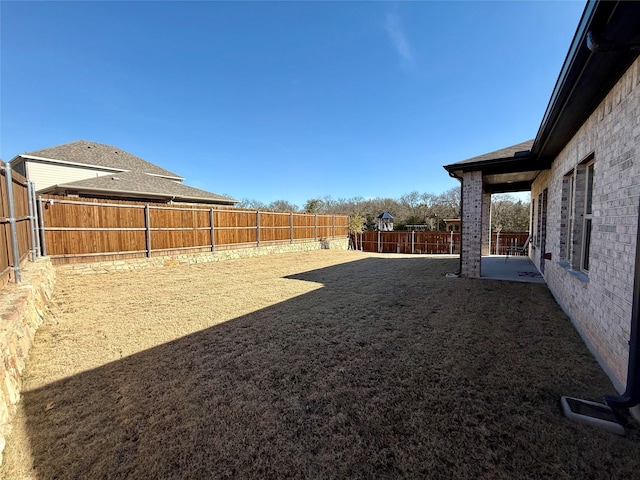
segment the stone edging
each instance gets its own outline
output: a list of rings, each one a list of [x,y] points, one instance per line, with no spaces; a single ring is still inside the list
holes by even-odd
[[[22,386],[21,375],[25,367],[28,354],[33,343],[36,331],[43,322],[47,305],[52,295],[56,274],[54,267],[49,259],[43,258],[35,262],[27,262],[22,272],[22,282],[18,284],[9,283],[0,290],[2,301],[0,307],[0,465],[2,461],[2,453],[6,442],[5,437],[11,430],[11,421],[16,412]]]
[[[324,249],[343,250],[348,249],[348,239],[342,239],[282,244],[225,250],[218,250],[214,252],[176,254],[146,258],[139,258],[87,263],[80,263],[56,266],[57,274],[72,275],[77,275],[103,273],[109,273],[115,271],[142,269],[156,267],[217,262],[227,260],[262,256],[283,253],[308,251]]]

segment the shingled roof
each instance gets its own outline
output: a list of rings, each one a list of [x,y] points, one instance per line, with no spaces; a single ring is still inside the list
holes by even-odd
[[[37,157],[79,164],[104,167],[126,171],[140,171],[145,173],[183,180],[180,176],[121,149],[117,147],[83,140],[73,142],[22,154],[21,157]]]
[[[111,194],[119,196],[153,198],[158,198],[164,200],[173,200],[195,202],[200,202],[232,205],[237,201],[231,198],[195,188],[163,177],[149,175],[143,172],[123,172],[118,174],[107,175],[56,185],[46,189],[41,193],[61,193],[71,190],[81,191],[85,193],[93,193]]]
[[[51,185],[38,189],[38,193],[46,193],[66,195],[71,193],[83,196],[114,197],[121,198],[200,203],[231,205],[238,202],[235,199],[181,184],[185,178],[114,146],[83,140],[76,141],[19,155],[13,161],[20,158],[36,162],[73,166],[85,166],[91,171],[101,172],[98,176]]]
[[[537,176],[540,169],[531,163],[531,151],[534,141],[530,140],[465,160],[444,166],[451,176],[461,179],[464,172],[475,171],[481,171],[483,175],[483,187],[486,193],[500,193],[521,191],[530,189],[531,183]]]
[[[452,164],[451,166],[465,164],[477,163],[492,160],[516,158],[520,155],[524,156],[529,153],[533,145],[534,140],[533,139],[498,150],[474,157]]]

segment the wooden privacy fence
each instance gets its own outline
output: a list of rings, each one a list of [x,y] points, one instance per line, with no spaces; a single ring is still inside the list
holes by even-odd
[[[242,247],[338,238],[346,238],[348,234],[348,217],[344,215],[329,215],[281,212],[254,211],[214,208],[207,205],[188,205],[182,206],[82,199],[72,200],[67,197],[43,196],[38,199],[38,206],[42,220],[41,233],[43,254],[50,256],[55,263],[72,263],[80,261],[98,261],[119,258],[133,258],[184,251],[192,253]]]
[[[35,258],[36,250],[34,229],[36,225],[33,184],[17,173],[12,171],[9,164],[0,161],[0,287],[11,281],[19,283],[21,279],[21,263],[26,260],[31,252]]]
[[[460,233],[449,232],[417,231],[394,231],[390,232],[374,231],[367,231],[357,235],[351,235],[351,246],[356,249],[369,252],[388,253],[433,254],[460,254]],[[528,237],[528,233],[501,232],[492,234],[491,249],[492,254],[505,255],[508,246],[522,246]]]
[[[451,232],[397,231],[388,232],[378,231],[367,231],[351,239],[353,247],[369,252],[388,253],[441,254],[460,254],[460,234]]]

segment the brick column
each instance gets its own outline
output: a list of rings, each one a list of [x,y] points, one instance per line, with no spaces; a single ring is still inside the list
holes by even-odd
[[[481,255],[491,255],[491,193],[482,193],[482,238]]]
[[[482,172],[477,171],[463,173],[462,188],[462,208],[463,212],[462,219],[461,242],[461,276],[466,277],[481,277],[481,271],[482,223],[483,198],[482,185]]]

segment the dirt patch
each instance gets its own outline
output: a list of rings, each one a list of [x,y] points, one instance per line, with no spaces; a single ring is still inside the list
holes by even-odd
[[[615,392],[544,285],[443,277],[458,268],[457,258],[385,255],[323,250],[217,263],[88,276],[59,276],[51,317],[39,331],[27,370],[22,401],[0,475],[7,479],[84,478],[594,478],[632,478],[640,468],[636,430],[624,439],[564,419],[558,399],[566,394],[594,400]]]

